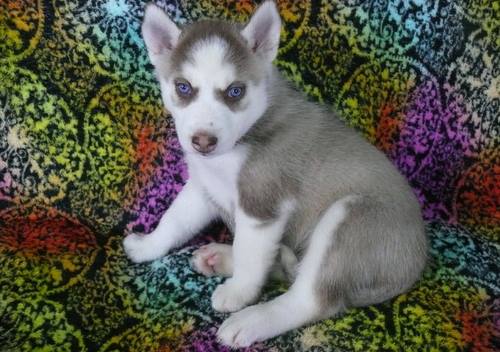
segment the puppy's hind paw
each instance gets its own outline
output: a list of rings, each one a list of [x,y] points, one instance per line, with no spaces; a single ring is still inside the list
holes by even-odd
[[[208,277],[213,276],[217,276],[228,277],[232,275],[232,250],[230,245],[215,243],[211,243],[201,247],[197,250],[193,252],[193,255],[190,261],[192,268],[199,273]]]

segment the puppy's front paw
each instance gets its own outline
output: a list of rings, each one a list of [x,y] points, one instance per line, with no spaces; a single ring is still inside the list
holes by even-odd
[[[165,246],[160,246],[156,240],[153,234],[145,235],[129,234],[123,241],[124,250],[130,260],[136,263],[140,263],[154,260],[159,258],[165,255],[168,250]]]
[[[248,347],[256,341],[261,341],[272,336],[272,328],[269,327],[269,320],[272,320],[267,311],[260,305],[253,305],[255,306],[248,307],[238,312],[233,314],[227,319],[223,323],[218,330],[217,335],[218,340],[225,345],[234,348]]]
[[[255,288],[242,285],[232,279],[228,279],[224,284],[219,284],[212,295],[212,306],[216,311],[223,312],[234,312],[239,310],[251,303],[257,298],[258,292]]]

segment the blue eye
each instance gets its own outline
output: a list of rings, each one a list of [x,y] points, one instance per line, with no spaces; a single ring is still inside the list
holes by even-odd
[[[227,96],[230,98],[238,98],[242,96],[244,92],[244,88],[242,87],[237,86],[233,87],[230,87],[227,92]]]
[[[176,84],[176,88],[177,92],[181,95],[186,96],[190,95],[192,91],[192,89],[189,83],[187,82],[179,82],[177,83]]]

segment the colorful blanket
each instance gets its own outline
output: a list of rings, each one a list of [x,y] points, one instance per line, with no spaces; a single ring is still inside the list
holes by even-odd
[[[170,117],[164,109],[140,33],[145,1],[121,0],[1,0],[0,5],[0,351],[228,351],[215,341],[215,331],[225,316],[210,308],[210,294],[220,279],[203,277],[193,272],[188,263],[191,251],[207,241],[230,241],[230,235],[221,224],[215,224],[182,249],[150,264],[134,265],[126,259],[121,244],[125,231],[150,232],[188,177]],[[381,305],[349,310],[348,314],[309,326],[251,347],[248,351],[412,351],[449,350],[492,351],[500,347],[500,5],[498,1],[347,0],[327,1],[278,0],[285,26],[277,64],[283,73],[313,99],[337,109],[339,114],[385,153],[409,180],[422,205],[432,249],[430,262],[422,280],[409,292]],[[210,16],[245,21],[255,6],[251,0],[157,1],[179,24]],[[262,299],[269,299],[286,289],[281,283],[270,283]]]

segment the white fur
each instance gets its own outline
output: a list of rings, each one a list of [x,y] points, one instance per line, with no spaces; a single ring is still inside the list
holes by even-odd
[[[347,212],[345,203],[352,199],[348,197],[332,204],[322,217],[311,236],[311,241],[304,257],[300,264],[296,280],[288,291],[282,295],[268,302],[251,306],[231,315],[220,327],[217,334],[218,338],[226,345],[237,348],[250,346],[252,343],[270,338],[324,317],[332,315],[338,307],[332,307],[330,311],[320,311],[321,307],[314,293],[314,284],[317,275],[321,269],[321,265],[337,228],[345,218]]]
[[[224,283],[218,286],[212,296],[212,305],[215,310],[222,312],[234,312],[253,302],[258,297],[276,257],[285,226],[295,206],[294,201],[287,201],[282,204],[279,217],[269,224],[265,224],[249,216],[237,205],[235,215],[236,226],[233,247],[233,276]]]
[[[237,179],[241,168],[246,158],[247,152],[245,146],[237,146],[227,153],[220,155],[211,157],[207,157],[196,154],[185,155],[190,175],[192,181],[199,185],[203,192],[207,195],[229,214],[233,214],[238,200]]]
[[[182,66],[183,77],[196,87],[206,87],[205,91],[211,96],[209,89],[226,89],[237,77],[234,66],[226,62],[225,56],[228,49],[228,43],[221,38],[217,37],[209,37],[208,39],[196,43],[191,50],[193,62],[185,62]]]

